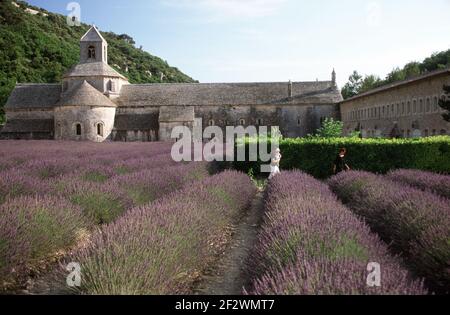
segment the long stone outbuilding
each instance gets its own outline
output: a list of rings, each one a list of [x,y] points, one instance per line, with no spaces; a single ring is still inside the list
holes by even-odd
[[[278,126],[285,137],[303,137],[319,128],[323,119],[329,117],[339,118],[338,104],[343,100],[336,84],[336,75],[333,70],[331,81],[259,83],[163,84],[130,84],[126,78],[108,65],[108,44],[96,28],[92,27],[80,40],[80,62],[65,74],[61,84],[17,84],[10,96],[5,107],[7,121],[1,133],[2,139],[41,139],[107,141],[170,141],[173,127],[182,125],[192,128],[197,117],[203,119],[203,128],[210,126],[221,126],[224,130],[226,126]]]
[[[428,73],[414,78],[384,86],[350,98],[340,103],[341,118],[344,123],[344,134],[349,135],[355,131],[360,132],[362,137],[367,138],[378,137],[397,138],[414,138],[441,135],[450,135],[450,123],[445,121],[442,116],[444,112],[438,104],[440,98],[445,97],[443,87],[450,84],[450,69],[448,68]]]

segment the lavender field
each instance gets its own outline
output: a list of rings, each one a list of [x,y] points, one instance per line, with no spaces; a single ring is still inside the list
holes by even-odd
[[[0,293],[29,294],[80,294],[97,295],[214,294],[218,290],[227,294],[264,295],[420,295],[434,293],[448,293],[450,285],[449,267],[450,255],[450,203],[448,197],[449,176],[411,170],[396,170],[384,176],[363,172],[346,172],[325,181],[320,181],[300,171],[283,172],[266,183],[265,187],[257,186],[248,175],[232,170],[219,172],[210,162],[174,162],[170,155],[171,143],[88,143],[33,141],[0,141]],[[68,265],[74,261],[82,267],[82,280],[78,286],[67,287]],[[381,279],[378,285],[368,284],[369,264],[381,265]]]

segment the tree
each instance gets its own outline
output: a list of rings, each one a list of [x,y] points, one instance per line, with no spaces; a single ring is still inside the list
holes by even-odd
[[[362,84],[362,79],[363,77],[355,70],[349,78],[349,82],[344,85],[341,92],[344,99],[347,99],[354,96],[358,94],[361,88]]]
[[[443,87],[445,96],[442,97],[439,102],[439,106],[447,112],[442,115],[445,121],[450,122],[450,85],[447,85]]]
[[[374,75],[367,75],[363,80],[360,88],[359,93],[362,93],[373,89],[379,87],[382,83],[382,81],[378,76]]]
[[[321,128],[317,130],[317,134],[316,135],[317,137],[326,138],[332,138],[341,137],[343,132],[343,122],[335,120],[332,118],[326,118],[323,122]]]

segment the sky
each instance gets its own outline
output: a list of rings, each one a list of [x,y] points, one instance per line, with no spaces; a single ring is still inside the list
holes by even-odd
[[[395,67],[403,65],[411,61],[420,61],[435,52],[450,49],[450,0],[294,0],[78,0],[81,10],[81,22],[89,24],[94,24],[103,31],[112,31],[119,34],[127,33],[135,39],[137,48],[142,45],[144,50],[163,59],[200,82],[247,82],[331,80],[331,72],[335,67],[339,86],[343,86],[354,69],[363,74],[375,74],[383,78]],[[30,4],[66,15],[72,12],[66,8],[71,1],[59,0],[27,0]]]

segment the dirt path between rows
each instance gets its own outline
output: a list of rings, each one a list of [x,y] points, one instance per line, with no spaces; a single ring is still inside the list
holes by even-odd
[[[249,210],[235,228],[233,239],[231,245],[220,262],[220,264],[215,270],[214,274],[205,276],[202,282],[196,290],[197,294],[202,295],[241,295],[244,287],[248,285],[250,280],[247,273],[246,262],[257,239],[257,235],[263,214],[263,209],[264,205],[263,198],[263,193],[260,189],[255,197]]]

